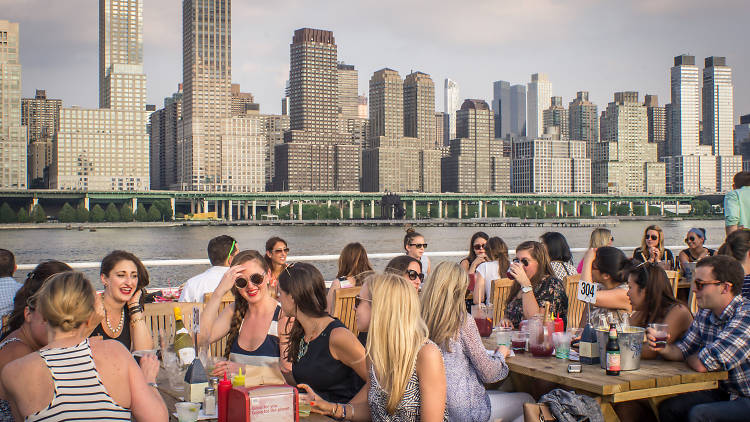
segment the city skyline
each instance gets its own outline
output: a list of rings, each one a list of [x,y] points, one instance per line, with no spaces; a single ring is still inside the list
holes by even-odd
[[[359,93],[367,92],[367,82],[374,71],[387,65],[405,75],[417,70],[430,74],[435,82],[449,77],[461,85],[461,98],[480,98],[492,101],[492,82],[503,79],[513,84],[526,84],[531,73],[545,72],[554,86],[551,95],[562,97],[565,105],[574,98],[577,91],[590,91],[590,100],[602,109],[616,91],[634,90],[668,99],[671,58],[683,53],[695,56],[698,61],[710,56],[725,56],[734,70],[734,124],[739,123],[739,116],[750,112],[750,77],[750,61],[737,30],[750,9],[746,2],[729,0],[706,4],[696,1],[631,2],[607,6],[580,0],[561,5],[547,0],[524,4],[484,2],[468,7],[459,5],[428,9],[407,2],[398,16],[383,16],[383,5],[338,5],[336,17],[325,14],[329,7],[233,3],[232,13],[237,24],[233,25],[233,80],[254,95],[263,113],[279,113],[284,84],[289,75],[288,34],[300,27],[317,27],[335,32],[341,60],[359,69]],[[33,97],[36,89],[45,89],[50,97],[63,99],[63,106],[97,107],[99,98],[96,85],[89,82],[96,77],[97,7],[94,3],[74,0],[55,2],[9,0],[2,18],[20,23],[23,97]],[[149,2],[144,5],[144,72],[147,76],[147,102],[159,105],[172,93],[182,74],[182,2]],[[469,37],[462,25],[451,24],[450,18],[468,21],[479,28]],[[443,89],[436,89],[436,111],[442,111]],[[574,21],[589,25],[565,25]],[[587,42],[576,42],[589,37],[594,39]]]

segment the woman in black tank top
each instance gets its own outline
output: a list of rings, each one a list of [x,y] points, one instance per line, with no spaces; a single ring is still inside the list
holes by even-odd
[[[292,364],[292,373],[285,375],[289,383],[308,393],[305,398],[316,402],[312,407],[312,411],[343,419],[345,408],[352,408],[346,403],[367,402],[367,371],[365,361],[365,350],[353,333],[347,329],[341,321],[331,317],[326,311],[326,295],[323,275],[313,265],[302,263],[295,263],[287,267],[279,276],[279,298],[284,314],[296,317],[288,328],[289,344],[285,351],[286,357]]]

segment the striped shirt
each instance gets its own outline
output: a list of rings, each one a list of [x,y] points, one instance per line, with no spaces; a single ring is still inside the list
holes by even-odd
[[[88,338],[81,343],[71,347],[42,350],[38,352],[46,363],[52,375],[54,386],[54,394],[52,402],[44,409],[27,417],[25,421],[70,421],[131,420],[131,411],[116,404],[102,383],[93,360]]]

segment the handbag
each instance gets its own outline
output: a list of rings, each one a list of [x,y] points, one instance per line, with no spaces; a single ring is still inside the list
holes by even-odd
[[[545,403],[524,403],[523,407],[524,415],[524,422],[545,422],[558,421],[552,414],[547,404]]]

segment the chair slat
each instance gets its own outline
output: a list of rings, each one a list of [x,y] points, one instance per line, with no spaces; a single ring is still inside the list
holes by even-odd
[[[359,333],[356,326],[355,297],[360,293],[360,287],[356,285],[356,287],[336,289],[334,293],[334,317],[338,318],[344,325],[356,335]]]
[[[580,321],[584,312],[585,302],[580,301],[577,296],[578,288],[578,284],[580,280],[580,274],[575,274],[564,277],[564,283],[566,290],[566,294],[568,298],[568,306],[567,321],[569,327],[577,327],[580,325]]]
[[[496,324],[505,317],[505,306],[512,287],[515,282],[509,278],[502,278],[492,281],[492,291],[491,302],[494,306],[494,323]]]

